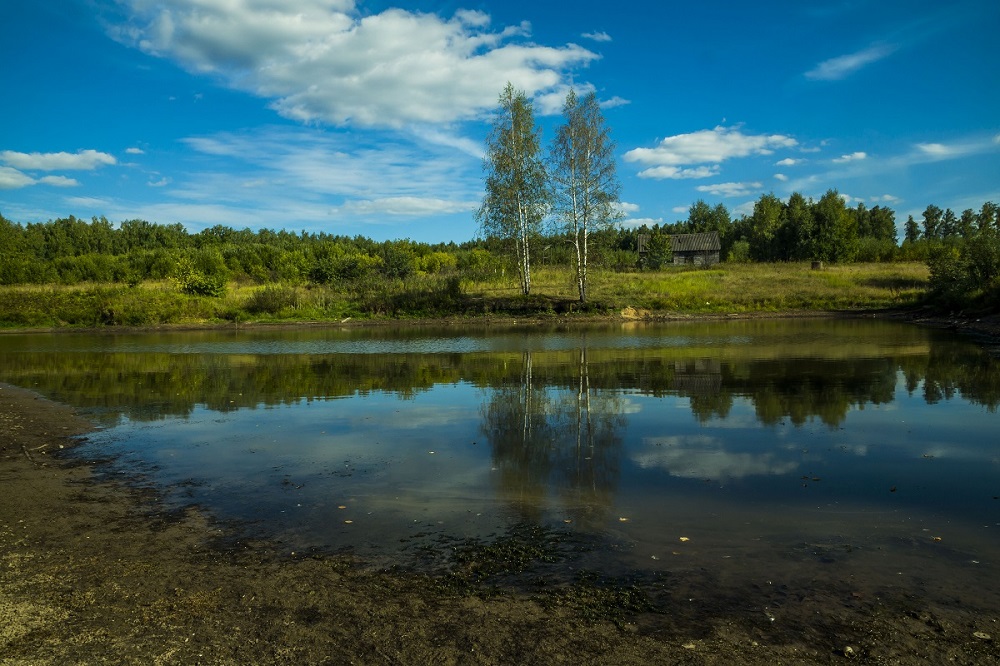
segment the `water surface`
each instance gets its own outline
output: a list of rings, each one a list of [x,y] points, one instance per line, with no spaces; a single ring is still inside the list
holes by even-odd
[[[85,410],[103,426],[75,455],[115,460],[106,473],[140,475],[174,505],[193,503],[253,534],[279,539],[290,551],[311,548],[352,552],[371,561],[408,563],[446,538],[489,537],[526,523],[570,532],[598,545],[574,564],[608,572],[710,570],[713,579],[856,576],[870,586],[907,586],[926,595],[966,594],[1000,603],[997,585],[981,581],[1000,580],[1000,363],[975,344],[947,332],[882,321],[824,319],[512,328],[322,328],[127,334],[7,335],[0,337],[0,378]]]

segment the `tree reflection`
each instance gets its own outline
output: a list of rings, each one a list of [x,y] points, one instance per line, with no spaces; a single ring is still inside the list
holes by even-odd
[[[487,389],[483,405],[483,431],[492,448],[493,463],[498,473],[498,493],[526,520],[539,522],[552,493],[566,518],[590,527],[606,520],[618,482],[622,430],[625,422],[623,400],[619,391],[593,390],[590,384],[588,350],[584,344],[578,352],[573,384],[556,385],[550,376],[535,372],[532,352],[523,352],[519,380]]]
[[[613,403],[622,390],[653,396],[687,397],[693,416],[701,423],[728,417],[737,399],[751,403],[760,422],[770,425],[788,421],[799,426],[815,418],[832,427],[840,426],[853,408],[894,401],[897,384],[931,404],[960,397],[995,412],[1000,404],[1000,361],[981,348],[957,337],[911,328],[904,343],[858,354],[852,345],[864,345],[866,337],[842,335],[833,349],[822,339],[814,345],[799,345],[800,356],[784,357],[783,350],[758,342],[744,346],[714,347],[676,346],[616,349],[593,348],[581,328],[581,344],[572,348],[513,356],[509,353],[194,354],[165,351],[18,351],[5,339],[0,339],[0,381],[31,388],[51,398],[92,411],[108,426],[123,416],[142,421],[189,414],[198,406],[221,412],[379,392],[409,400],[442,384],[468,383],[491,393],[494,401],[520,406],[519,437],[528,443],[542,436],[561,440],[570,423],[582,441],[600,442],[602,431],[613,430],[597,416],[620,413]],[[526,340],[526,350],[534,340],[544,347],[544,333]],[[185,339],[178,334],[175,344],[182,349]]]

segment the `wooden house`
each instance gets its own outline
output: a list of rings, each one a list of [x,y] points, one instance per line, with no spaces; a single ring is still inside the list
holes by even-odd
[[[692,265],[711,266],[720,262],[721,245],[718,232],[708,232],[704,233],[671,235],[671,246],[674,265]]]

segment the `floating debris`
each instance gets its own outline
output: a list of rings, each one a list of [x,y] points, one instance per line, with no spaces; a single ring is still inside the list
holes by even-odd
[[[685,536],[682,536],[678,539],[682,542],[686,542],[690,541],[690,538]]]

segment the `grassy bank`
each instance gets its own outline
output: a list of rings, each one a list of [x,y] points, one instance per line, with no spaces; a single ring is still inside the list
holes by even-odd
[[[178,325],[231,322],[282,322],[437,317],[593,315],[610,316],[626,312],[648,316],[801,311],[860,310],[917,305],[927,288],[928,270],[923,263],[860,264],[834,265],[813,271],[808,263],[776,264],[726,264],[709,269],[671,268],[662,271],[632,272],[592,271],[590,286],[591,299],[585,306],[576,302],[572,272],[563,268],[539,267],[533,274],[531,297],[520,296],[516,275],[502,275],[473,279],[457,274],[416,275],[405,280],[366,281],[323,286],[280,283],[263,285],[230,283],[220,297],[185,294],[172,281],[146,282],[134,285],[97,284],[0,287],[0,327],[11,328]]]

